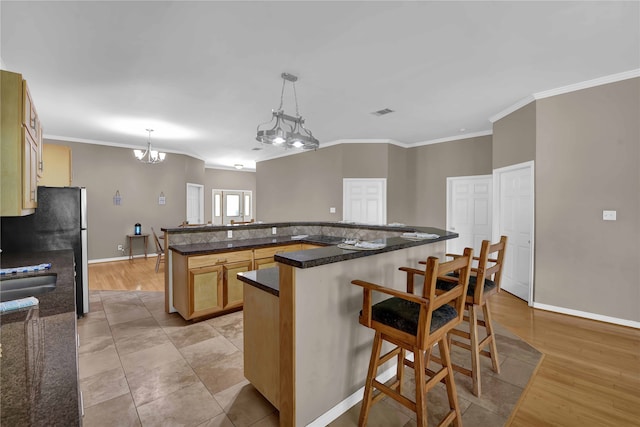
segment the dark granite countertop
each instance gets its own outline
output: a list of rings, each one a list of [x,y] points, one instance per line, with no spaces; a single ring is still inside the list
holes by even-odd
[[[0,263],[3,268],[40,264],[48,262],[52,264],[51,270],[35,273],[21,274],[5,277],[1,280],[37,275],[57,274],[56,289],[46,294],[37,295],[40,305],[0,314],[0,341],[2,345],[2,356],[0,360],[0,372],[1,425],[24,426],[48,426],[53,425],[76,426],[81,424],[76,353],[76,324],[74,263],[73,250],[17,254],[2,253]]]
[[[422,229],[425,227],[418,227],[403,225],[393,226],[395,225],[375,225],[350,222],[305,221],[292,221],[288,222],[272,222],[268,223],[256,222],[248,224],[220,225],[210,225],[162,228],[160,229],[164,232],[175,233],[184,233],[210,231],[217,231],[240,228],[247,229],[255,229],[275,227],[306,226],[333,226],[345,228],[396,231],[410,231]]]
[[[275,236],[269,237],[204,243],[200,243],[180,245],[172,245],[168,248],[182,255],[199,255],[235,251],[258,248],[299,243],[307,243],[323,245],[339,244],[344,239],[328,236],[309,236],[303,239],[292,239],[292,236]]]
[[[338,243],[344,242],[344,238],[340,237],[322,235],[308,236],[302,239],[292,239],[292,236],[277,236],[260,238],[178,245],[173,245],[168,248],[182,255],[201,255],[289,244],[298,242],[322,245],[326,247],[284,253],[275,255],[274,259],[279,262],[299,268],[308,268],[326,264],[348,260],[410,247],[438,242],[458,237],[458,234],[444,230],[430,227],[410,227],[410,231],[435,234],[441,236],[435,239],[415,240],[410,240],[400,237],[384,237],[372,241],[384,243],[385,247],[378,250],[352,250],[337,248]],[[387,227],[400,232],[396,227]]]
[[[443,230],[431,229],[433,233],[441,235],[436,239],[410,240],[400,237],[389,237],[372,240],[372,242],[380,243],[384,243],[385,247],[375,250],[357,250],[343,249],[335,245],[301,251],[289,252],[274,255],[274,260],[278,262],[300,268],[309,268],[332,263],[393,251],[410,247],[434,243],[458,237],[458,233],[450,233]]]
[[[240,281],[256,287],[279,297],[279,268],[275,267],[273,268],[268,268],[238,273],[237,276]]]

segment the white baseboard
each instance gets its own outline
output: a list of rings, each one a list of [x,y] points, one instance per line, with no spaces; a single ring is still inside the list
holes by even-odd
[[[364,386],[322,415],[310,423],[308,426],[315,427],[324,427],[339,417],[362,400],[364,392]],[[394,365],[377,376],[377,381],[384,383],[396,375],[396,365]]]
[[[640,329],[640,322],[636,321],[611,317],[598,314],[560,307],[534,302],[533,304],[533,308],[565,314],[609,323]]]
[[[119,261],[128,260],[129,258],[128,256],[124,256],[122,257],[106,258],[100,259],[96,259],[88,260],[88,264],[101,263]],[[143,258],[146,256],[143,254],[139,255],[134,255],[133,258]],[[148,257],[155,257],[158,255],[155,253],[150,253],[149,252]]]

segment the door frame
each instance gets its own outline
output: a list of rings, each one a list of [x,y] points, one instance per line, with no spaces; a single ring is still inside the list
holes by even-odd
[[[529,169],[531,180],[531,206],[532,206],[530,231],[531,241],[531,246],[529,263],[530,269],[529,278],[530,284],[527,304],[532,307],[534,303],[534,288],[535,284],[534,280],[535,256],[535,163],[533,160],[504,167],[493,170],[493,222],[492,227],[493,241],[497,241],[500,237],[500,210],[501,204],[500,181],[503,174],[517,170],[524,169]]]
[[[186,202],[185,218],[189,218],[189,188],[198,188],[199,193],[198,210],[199,208],[198,217],[200,218],[199,223],[205,223],[204,206],[204,185],[193,183],[186,183],[186,197],[185,204]]]
[[[382,198],[381,202],[382,206],[382,222],[376,225],[382,225],[386,224],[387,220],[387,178],[343,178],[343,221],[347,221],[346,218],[346,212],[349,200],[347,189],[347,184],[350,183],[359,181],[360,182],[367,182],[371,183],[374,182],[382,184],[382,190],[381,194]]]
[[[455,230],[451,230],[452,222],[452,217],[454,213],[452,207],[452,203],[453,201],[451,192],[453,191],[453,183],[458,180],[489,180],[490,189],[491,193],[489,194],[492,213],[490,220],[491,220],[491,233],[493,237],[493,223],[494,219],[493,212],[494,207],[493,180],[493,174],[487,174],[483,175],[465,176],[446,177],[446,220],[445,229],[458,232]],[[450,240],[446,240],[447,252],[452,252],[448,248]]]
[[[255,219],[255,212],[254,208],[255,204],[254,199],[253,190],[222,189],[218,188],[215,188],[211,190],[212,199],[211,200],[211,209],[212,224],[217,224],[215,220],[216,219],[215,212],[215,193],[218,192],[222,193],[221,202],[221,213],[220,217],[221,223],[217,225],[221,225],[224,224],[223,218],[225,217],[224,212],[224,192],[235,192],[244,194],[245,192],[250,194],[250,216],[249,220]],[[243,212],[245,208],[244,203],[244,196],[241,202]],[[244,222],[248,219],[243,218]],[[246,215],[242,214],[243,217]]]

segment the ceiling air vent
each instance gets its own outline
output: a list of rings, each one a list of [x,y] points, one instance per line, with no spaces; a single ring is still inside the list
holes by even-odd
[[[255,147],[251,149],[253,150],[251,151],[259,151],[263,149],[260,147]]]
[[[376,116],[382,116],[393,112],[395,111],[388,108],[387,108],[380,110],[370,113]]]

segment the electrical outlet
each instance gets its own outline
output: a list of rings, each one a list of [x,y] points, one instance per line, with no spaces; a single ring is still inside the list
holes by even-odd
[[[123,245],[119,244],[117,247],[117,250],[120,251],[124,251]]]
[[[329,213],[336,213],[336,208],[334,207],[330,207],[329,209]]]
[[[277,228],[276,227],[272,227],[272,233],[274,236],[277,232]]]
[[[227,238],[232,238],[233,236],[233,232],[232,230],[228,230],[227,233]]]

